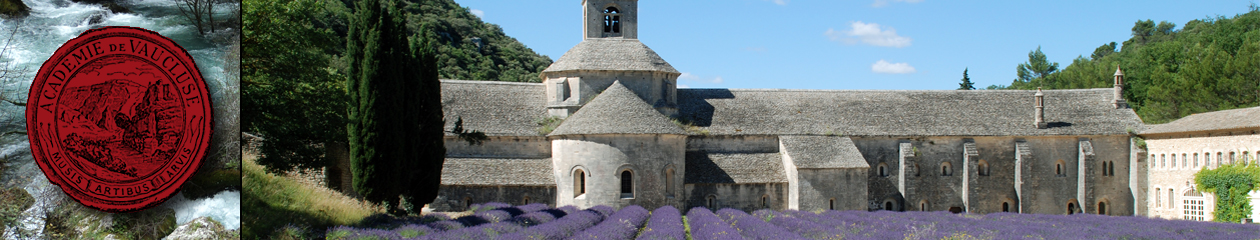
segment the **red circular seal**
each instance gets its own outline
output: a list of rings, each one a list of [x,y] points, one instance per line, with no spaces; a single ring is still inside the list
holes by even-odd
[[[108,212],[132,212],[158,205],[173,195],[185,181],[194,174],[206,152],[211,134],[211,108],[205,83],[193,60],[184,49],[169,39],[151,31],[130,27],[105,27],[87,31],[61,46],[41,67],[31,86],[26,111],[28,134],[33,155],[50,182],[59,186],[66,194],[86,206]]]

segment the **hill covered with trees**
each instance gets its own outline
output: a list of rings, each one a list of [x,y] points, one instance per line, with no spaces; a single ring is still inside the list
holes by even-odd
[[[1120,44],[1113,42],[1102,45],[1087,57],[1079,56],[1068,66],[1060,70],[1057,63],[1048,62],[1044,54],[1038,49],[1029,53],[1029,61],[1017,67],[1018,77],[1008,86],[990,86],[989,89],[1034,89],[1038,87],[1049,89],[1108,88],[1113,86],[1112,78],[1117,66],[1123,69],[1126,101],[1147,124],[1168,122],[1190,114],[1255,106],[1260,105],[1260,8],[1253,5],[1249,12],[1231,17],[1218,17],[1189,21],[1179,30],[1174,23],[1162,21],[1157,24],[1151,20],[1137,21],[1131,30],[1132,37]]]

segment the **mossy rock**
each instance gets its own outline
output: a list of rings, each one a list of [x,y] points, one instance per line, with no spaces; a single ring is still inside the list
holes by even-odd
[[[192,200],[211,196],[221,191],[228,190],[240,190],[242,181],[240,169],[224,169],[204,168],[199,171],[183,185],[182,190],[185,198]]]
[[[224,226],[218,222],[208,217],[199,217],[188,222],[180,226],[172,233],[166,237],[166,240],[174,240],[213,239],[239,239],[238,233],[236,236],[233,231],[225,230]]]
[[[18,219],[22,217],[25,210],[30,208],[35,202],[34,198],[26,191],[20,188],[11,188],[0,190],[0,229],[4,229],[8,226],[16,223]]]
[[[23,0],[0,0],[0,15],[7,17],[24,17],[30,14],[30,8],[21,1]]]

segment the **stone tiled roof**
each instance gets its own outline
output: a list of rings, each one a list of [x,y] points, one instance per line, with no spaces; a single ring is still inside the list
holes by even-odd
[[[1191,132],[1223,130],[1248,129],[1253,129],[1260,128],[1260,107],[1253,107],[1238,109],[1226,110],[1195,114],[1190,115],[1166,124],[1148,125],[1146,129],[1142,134],[1155,134],[1168,133]]]
[[[549,136],[553,136],[577,134],[673,134],[686,135],[684,131],[646,103],[634,93],[617,81],[571,116],[565,119]]]
[[[868,168],[870,167],[849,137],[833,136],[782,136],[778,139],[783,143],[787,155],[791,156],[794,164],[797,168],[802,169],[841,168]]]
[[[680,73],[648,47],[636,39],[592,38],[594,39],[586,39],[572,48],[556,61],[543,71],[543,73],[576,70],[604,70],[627,71],[650,71]]]
[[[442,170],[441,185],[481,185],[504,186],[556,186],[552,172],[552,164],[551,159],[508,159],[486,158],[446,158]]]
[[[717,184],[715,183],[730,184],[759,183],[783,183],[787,182],[781,159],[778,153],[709,153],[702,151],[688,151],[685,156],[686,160],[685,167],[685,182],[689,184],[698,183]]]
[[[458,117],[462,117],[466,129],[481,131],[491,136],[538,136],[536,120],[546,115],[544,85],[537,83],[520,83],[485,81],[442,80],[442,101],[446,130],[452,130]]]
[[[1057,90],[1045,91],[1045,118],[1051,127],[1038,130],[1034,124],[1033,90],[928,90],[916,91],[894,90],[789,90],[767,89],[678,89],[679,115],[712,134],[723,135],[828,135],[887,136],[965,136],[1104,135],[1127,134],[1127,129],[1141,130],[1142,122],[1131,109],[1115,109],[1111,102],[1113,89]]]

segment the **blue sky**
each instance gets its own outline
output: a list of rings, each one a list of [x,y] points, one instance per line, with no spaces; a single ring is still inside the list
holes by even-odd
[[[1049,59],[1064,68],[1080,55],[1086,57],[1102,44],[1127,40],[1135,21],[1148,19],[1175,23],[1178,29],[1190,20],[1236,15],[1248,11],[1249,1],[966,1],[910,0],[811,1],[799,0],[650,1],[639,1],[639,38],[683,74],[679,80],[680,87],[707,88],[864,89],[956,89],[965,68],[970,68],[969,76],[979,89],[994,84],[1008,85],[1016,76],[1016,65],[1027,61],[1027,54],[1039,46]],[[500,25],[505,32],[539,53],[557,59],[582,40],[580,0],[555,1],[455,0],[487,22]]]

